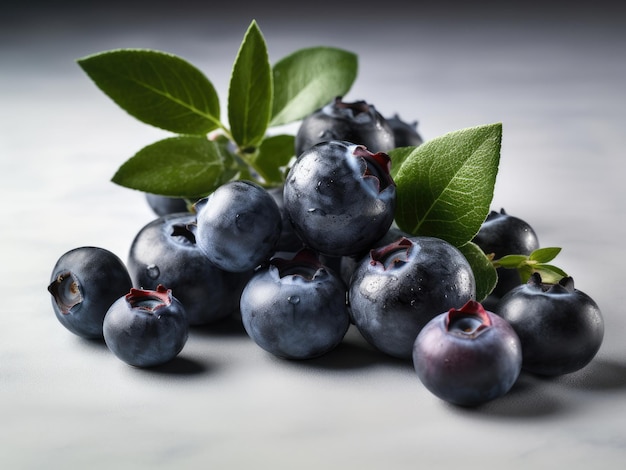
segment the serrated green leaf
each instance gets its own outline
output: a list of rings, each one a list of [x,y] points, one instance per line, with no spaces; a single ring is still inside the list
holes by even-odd
[[[358,69],[358,58],[356,54],[341,49],[329,47],[314,47],[299,50],[285,57],[275,64],[273,68],[274,94],[272,113],[271,126],[275,126],[290,123],[301,119],[328,103],[337,96],[343,96],[350,90],[356,78]]]
[[[506,255],[501,258],[495,261],[498,267],[500,267],[512,269],[517,268],[523,265],[528,261],[528,257],[524,255]]]
[[[221,184],[224,170],[224,162],[227,158],[223,153],[219,144],[204,137],[196,136],[179,136],[162,140],[145,147],[124,163],[112,178],[113,182],[122,186],[150,193],[174,197],[197,198],[208,194]]]
[[[396,222],[402,230],[415,235],[423,235],[441,238],[457,246],[461,246],[472,239],[479,230],[489,211],[499,164],[502,130],[502,125],[497,123],[454,131],[411,149],[395,174],[397,197]],[[396,153],[402,154],[406,149],[388,151],[393,163]]]
[[[294,155],[295,137],[292,135],[281,134],[265,138],[262,142],[255,157],[252,162],[254,166],[262,175],[267,185],[278,185],[284,183],[284,169]]]
[[[263,139],[269,123],[271,112],[273,89],[272,74],[265,40],[256,22],[252,21],[244,37],[234,63],[229,86],[228,107],[230,129],[235,143],[244,150],[257,147]]]
[[[481,302],[492,292],[496,285],[498,277],[496,270],[491,262],[479,246],[472,242],[468,242],[459,248],[469,263],[473,271],[476,283],[476,300]]]
[[[79,65],[103,92],[128,113],[144,123],[173,132],[183,134],[204,135],[220,126],[220,108],[217,94],[212,84],[204,74],[195,67],[180,57],[159,51],[135,49],[119,49],[91,55],[78,60]]]
[[[541,263],[546,263],[551,261],[560,253],[561,249],[560,247],[547,247],[543,248],[540,248],[534,251],[529,255],[529,259],[536,262]]]

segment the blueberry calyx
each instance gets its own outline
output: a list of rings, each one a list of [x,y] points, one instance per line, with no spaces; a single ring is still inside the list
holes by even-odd
[[[195,245],[197,240],[193,231],[193,226],[189,224],[174,224],[172,227],[172,231],[171,236],[176,240],[183,244],[188,244]]]
[[[492,325],[491,319],[482,305],[478,301],[470,300],[459,309],[452,308],[448,312],[445,323],[446,331],[457,336],[471,339],[476,337]]]
[[[363,100],[352,102],[344,102],[342,96],[336,96],[334,101],[324,107],[323,110],[326,114],[337,117],[342,117],[348,119],[354,119],[359,122],[375,122],[376,119],[375,108]]]
[[[316,278],[324,268],[317,255],[314,251],[306,248],[298,251],[291,259],[277,257],[270,260],[270,265],[274,267],[277,272],[279,278],[298,276],[310,281]]]
[[[545,293],[560,294],[572,294],[575,290],[574,281],[571,276],[567,276],[560,279],[558,283],[555,284],[543,282],[543,280],[540,273],[534,271],[527,282],[528,285],[538,289]]]
[[[364,164],[362,175],[365,181],[369,182],[371,186],[375,188],[377,193],[380,193],[389,187],[395,185],[390,173],[391,167],[391,159],[388,154],[382,152],[372,153],[363,146],[357,145],[353,152],[354,156],[361,159]]]
[[[370,252],[370,264],[373,266],[380,266],[384,271],[391,269],[398,268],[408,262],[414,243],[409,239],[405,237],[401,237],[401,238],[392,243],[379,248],[373,249]]]
[[[172,301],[172,291],[160,284],[159,284],[155,290],[150,290],[131,288],[129,293],[124,296],[131,308],[141,309],[151,313],[154,313],[161,308],[171,305]]]
[[[69,270],[58,275],[54,281],[48,286],[48,290],[53,297],[61,313],[65,315],[69,314],[73,308],[82,304],[84,298],[81,291],[79,282],[75,275]]]

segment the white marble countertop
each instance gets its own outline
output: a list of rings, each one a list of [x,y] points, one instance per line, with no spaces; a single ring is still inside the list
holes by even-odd
[[[624,139],[626,124],[626,24],[622,11],[608,10],[600,4],[566,12],[501,8],[494,10],[415,10],[410,15],[386,2],[389,11],[323,12],[324,3],[299,7],[300,15],[287,9],[240,8],[237,16],[182,5],[141,9],[81,7],[77,10],[36,9],[7,12],[0,24],[0,219],[0,277],[4,291],[0,335],[0,466],[8,469],[71,468],[258,468],[279,469],[360,468],[519,468],[618,469],[626,459],[626,325],[623,268],[626,233]],[[543,246],[562,246],[558,261],[575,279],[576,287],[595,299],[604,313],[605,341],[593,362],[579,372],[549,380],[523,375],[509,395],[473,410],[451,407],[424,390],[409,363],[393,361],[371,350],[353,330],[329,356],[301,363],[279,360],[259,349],[241,330],[227,326],[194,329],[178,361],[153,371],[130,368],[110,354],[103,343],[82,340],[66,331],[55,319],[46,287],[54,262],[66,250],[83,245],[103,246],[125,259],[134,234],[153,217],[141,194],[114,185],[108,179],[131,154],[166,134],[128,117],[95,87],[73,61],[81,56],[119,47],[148,47],[178,54],[204,70],[224,98],[233,57],[251,18],[256,18],[265,36],[273,62],[298,48],[319,45],[343,47],[360,55],[360,73],[348,98],[369,100],[386,116],[397,112],[406,120],[419,120],[419,130],[426,139],[469,126],[502,121],[504,129],[501,162],[493,204],[527,220],[535,227]]]

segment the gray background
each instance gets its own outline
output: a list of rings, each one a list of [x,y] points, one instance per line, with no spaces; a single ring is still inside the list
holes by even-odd
[[[180,1],[86,6],[58,3],[54,7],[27,2],[0,12],[0,220],[0,278],[3,288],[0,333],[0,463],[3,468],[394,468],[451,468],[620,468],[626,456],[626,360],[623,274],[624,250],[624,156],[626,49],[624,10],[594,2],[587,6],[498,3],[462,5],[390,2],[350,8],[323,1],[304,4],[269,2],[257,7],[230,1],[227,7]],[[130,368],[110,354],[103,343],[82,340],[63,329],[53,315],[46,287],[51,269],[61,253],[80,245],[104,246],[125,259],[133,236],[154,217],[140,194],[109,183],[114,171],[136,151],[168,134],[133,120],[99,91],[74,62],[78,57],[118,47],[146,47],[178,54],[205,71],[224,100],[232,63],[244,32],[254,17],[265,35],[272,62],[301,47],[330,44],[359,54],[360,74],[346,99],[371,101],[385,116],[398,112],[405,120],[419,120],[419,129],[426,140],[465,127],[496,122],[504,123],[501,163],[492,206],[523,218],[536,227],[542,246],[562,246],[557,263],[574,277],[577,288],[592,296],[602,308],[606,325],[605,341],[595,360],[582,371],[550,380],[523,375],[509,395],[472,411],[447,405],[423,389],[410,364],[389,359],[369,348],[353,330],[329,356],[304,363],[277,360],[255,346],[241,330],[229,324],[194,329],[178,360],[154,371]]]

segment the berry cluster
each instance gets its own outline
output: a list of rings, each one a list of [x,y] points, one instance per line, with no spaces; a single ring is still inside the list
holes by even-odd
[[[535,272],[526,283],[515,270],[499,269],[499,283],[482,305],[476,298],[476,282],[472,266],[457,247],[439,238],[404,233],[394,224],[396,187],[390,172],[392,161],[386,152],[400,145],[419,145],[423,142],[415,128],[395,116],[388,120],[364,101],[345,103],[340,97],[303,120],[296,138],[297,157],[289,167],[282,187],[269,189],[247,180],[230,180],[193,205],[193,212],[157,208],[158,199],[149,199],[159,217],[145,226],[133,240],[126,265],[106,249],[81,247],[64,254],[54,268],[48,288],[56,316],[71,332],[86,337],[101,337],[117,357],[134,366],[149,367],[172,360],[184,347],[190,326],[208,324],[238,312],[247,335],[264,350],[282,358],[304,360],[331,352],[342,341],[351,323],[373,347],[390,356],[411,360],[423,385],[444,400],[461,405],[478,405],[509,392],[522,370],[543,375],[565,374],[583,368],[598,352],[603,336],[603,319],[593,299],[574,288],[572,277],[563,277],[559,283],[547,283]],[[492,259],[512,255],[530,256],[540,247],[535,233],[527,223],[502,211],[491,213],[473,240]]]

